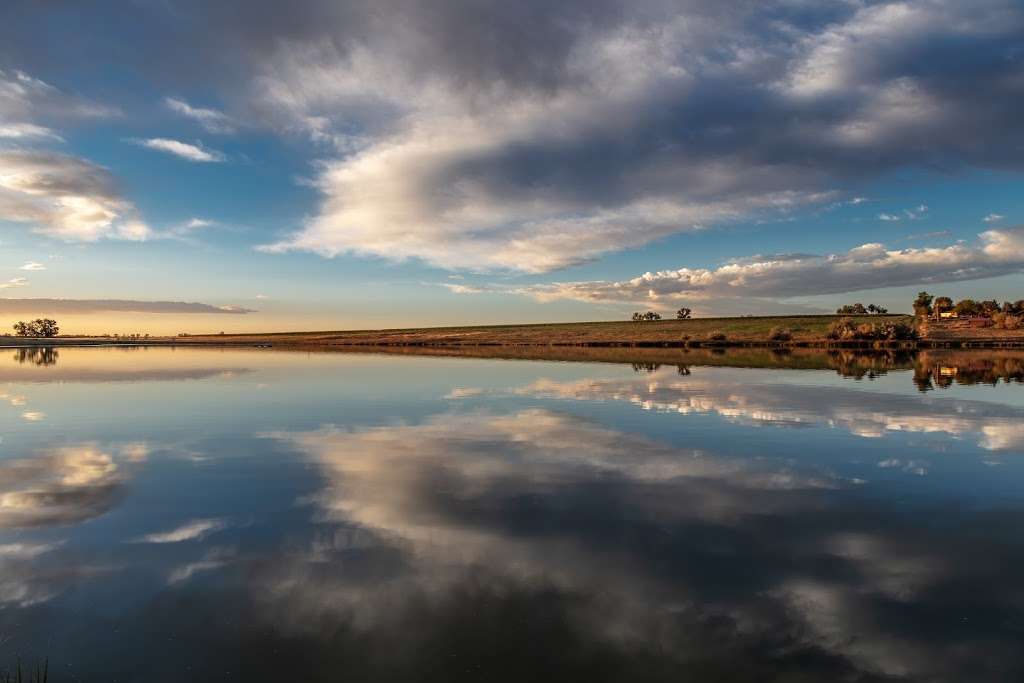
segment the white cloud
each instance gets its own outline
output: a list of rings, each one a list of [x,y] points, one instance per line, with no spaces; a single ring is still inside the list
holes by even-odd
[[[166,138],[152,138],[132,140],[133,143],[152,149],[165,152],[193,162],[208,163],[222,162],[226,161],[226,156],[218,151],[205,149],[201,144],[192,144]]]
[[[41,263],[33,261],[28,261],[18,269],[28,271],[39,271],[46,270],[46,266]]]
[[[55,87],[22,71],[0,69],[0,137],[17,138],[60,138],[51,129],[40,124],[38,120],[75,120],[105,118],[118,114],[117,108],[90,102],[63,92]]]
[[[70,523],[90,518],[108,509],[117,498],[124,477],[113,458],[91,443],[49,450],[26,459],[11,459],[0,463],[0,528],[17,528]],[[27,413],[22,416],[29,420],[43,419],[43,413]]]
[[[0,150],[0,220],[31,224],[34,231],[63,240],[89,242],[103,238],[116,239],[145,239],[148,230],[138,218],[134,205],[122,197],[112,176],[106,169],[80,158],[51,152],[20,150]]]
[[[439,286],[443,287],[456,294],[477,294],[484,293],[489,290],[478,286],[466,285],[454,283],[438,283]]]
[[[226,521],[219,519],[200,519],[190,521],[184,525],[169,531],[149,534],[135,540],[135,542],[156,544],[175,543],[196,540],[200,540],[206,536],[226,528]]]
[[[994,213],[990,213],[983,218],[983,222],[988,223],[998,222],[1004,219],[1006,217],[1000,214]]]
[[[335,158],[324,163],[313,182],[324,197],[318,211],[299,231],[265,247],[269,251],[306,250],[330,257],[346,253],[399,260],[416,258],[444,268],[546,272],[674,234],[827,201],[852,180],[899,168],[934,165],[938,138],[952,162],[1007,154],[991,122],[1011,131],[1013,79],[1004,66],[990,65],[984,73],[951,77],[936,64],[928,42],[963,41],[986,56],[1015,40],[1016,12],[967,11],[953,2],[871,5],[846,3],[831,12],[797,21],[771,3],[754,3],[729,12],[705,12],[699,6],[662,5],[564,30],[542,11],[537,31],[558,46],[534,61],[496,51],[476,52],[458,40],[472,19],[459,18],[457,28],[431,22],[424,28],[413,11],[404,23],[371,24],[331,38],[281,41],[259,61],[252,99],[269,120],[341,148]],[[969,78],[994,90],[995,100],[980,114],[975,96],[965,103],[963,81]],[[923,206],[879,215],[889,221],[922,219],[928,209]],[[451,30],[457,39],[440,45],[435,31]],[[749,102],[749,113],[737,113],[736,102]]]
[[[46,139],[58,141],[62,141],[61,136],[51,129],[46,127],[28,123],[10,123],[8,124],[0,123],[0,138],[20,140]]]
[[[712,269],[696,268],[650,272],[629,280],[566,282],[529,286],[506,291],[531,295],[540,300],[569,299],[592,302],[655,302],[659,300],[751,297],[787,297],[848,292],[882,287],[973,280],[1019,272],[1024,268],[1024,228],[985,231],[975,246],[958,243],[950,246],[890,250],[877,243],[865,244],[840,254],[755,256]]]
[[[180,98],[167,97],[164,101],[166,106],[173,111],[196,121],[209,132],[217,134],[226,134],[233,133],[235,129],[232,121],[227,115],[220,111],[208,108],[194,107]]]
[[[9,280],[5,282],[0,283],[0,289],[5,289],[10,288],[27,286],[28,282],[26,278],[22,277],[17,277]]]

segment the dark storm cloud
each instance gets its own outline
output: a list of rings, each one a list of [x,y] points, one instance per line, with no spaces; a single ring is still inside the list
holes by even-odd
[[[832,3],[822,8],[795,1],[770,3],[649,0],[645,2],[397,2],[309,0],[286,4],[263,1],[142,3],[123,10],[138,31],[98,23],[107,14],[98,3],[15,3],[5,12],[30,26],[66,28],[82,17],[82,32],[106,37],[92,55],[74,40],[45,55],[25,39],[36,31],[4,32],[6,59],[30,70],[76,54],[138,69],[156,82],[218,91],[233,121],[308,135],[336,152],[315,178],[324,203],[303,229],[267,247],[271,252],[292,249],[418,259],[453,268],[548,271],[691,228],[763,213],[793,210],[897,169],[1020,168],[1024,136],[1017,121],[1024,92],[1024,7],[1008,0]]]

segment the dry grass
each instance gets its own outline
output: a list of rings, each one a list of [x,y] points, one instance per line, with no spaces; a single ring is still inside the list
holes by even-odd
[[[831,323],[840,317],[832,315],[817,316],[784,316],[709,318],[636,322],[595,322],[425,328],[237,335],[203,335],[178,338],[182,342],[261,343],[330,346],[341,345],[521,345],[622,344],[680,342],[687,337],[694,340],[708,340],[712,334],[721,333],[731,342],[768,342],[773,328],[787,328],[795,342],[823,340]],[[856,316],[851,319],[859,322],[909,320],[909,316]]]

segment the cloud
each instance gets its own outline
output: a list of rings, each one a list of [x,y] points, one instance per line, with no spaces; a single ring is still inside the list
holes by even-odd
[[[983,222],[987,223],[998,222],[1004,219],[1006,217],[1000,214],[994,213],[990,213],[983,218]]]
[[[117,115],[117,108],[94,103],[63,92],[55,87],[22,71],[0,69],[0,138],[20,140],[46,139],[60,141],[61,137],[51,128],[39,122],[64,122],[106,118]]]
[[[200,540],[211,534],[224,529],[227,525],[224,520],[216,519],[197,519],[189,522],[184,525],[169,531],[149,534],[138,538],[133,542],[158,544],[177,543],[188,541]]]
[[[944,247],[931,247],[890,250],[877,243],[865,244],[840,254],[753,256],[712,269],[696,268],[650,272],[629,280],[566,282],[528,286],[505,291],[530,295],[542,301],[569,299],[592,302],[656,302],[660,300],[756,297],[779,298],[848,292],[885,287],[975,280],[1020,272],[1024,267],[1024,226],[1010,229],[992,230],[980,234],[978,243],[973,246],[959,243]]]
[[[192,302],[120,300],[104,299],[90,300],[37,298],[24,299],[0,298],[0,313],[9,314],[34,313],[55,313],[80,314],[102,312],[123,312],[177,314],[230,314],[237,315],[251,313],[256,311],[237,306],[221,306]]]
[[[41,263],[33,261],[28,261],[18,269],[28,271],[39,271],[46,270],[46,266]]]
[[[122,197],[111,174],[104,168],[77,157],[45,151],[0,150],[0,220],[31,224],[34,231],[52,237],[68,241],[92,242],[103,238],[112,239],[141,240],[147,238],[149,229],[138,217],[134,205]]]
[[[63,139],[56,132],[49,128],[29,123],[15,123],[11,124],[0,124],[0,138],[19,140],[47,140],[62,141]]]
[[[229,134],[234,132],[235,128],[229,117],[222,112],[213,109],[194,107],[182,99],[167,97],[164,101],[166,106],[173,111],[196,121],[209,132],[217,134]]]
[[[28,459],[9,459],[0,464],[0,528],[19,528],[79,522],[96,516],[111,508],[120,497],[124,476],[112,457],[94,445],[80,445],[52,449]]]
[[[1024,9],[1013,0],[980,0],[967,6],[954,0],[871,3],[847,2],[811,7],[806,3],[629,2],[625,0],[495,3],[469,9],[463,0],[392,2],[300,0],[286,21],[269,21],[278,5],[268,0],[187,1],[173,5],[143,2],[123,11],[140,25],[161,28],[117,41],[145,78],[236,103],[237,121],[311,139],[323,152],[312,183],[322,193],[321,203],[301,228],[264,246],[269,251],[305,250],[329,256],[349,253],[388,259],[418,259],[447,268],[544,272],[652,242],[663,237],[740,220],[784,217],[807,206],[853,195],[866,184],[899,170],[1021,169],[1019,39]],[[6,30],[3,44],[30,65],[93,57],[74,43],[43,51],[28,31]],[[222,113],[173,97],[164,104],[203,125],[224,126]],[[67,8],[87,28],[97,24],[85,10]],[[33,8],[25,16],[43,25],[49,10]]]
[[[6,282],[0,283],[0,289],[5,289],[9,288],[27,286],[28,282],[26,278],[22,277],[18,277],[10,279]]]
[[[491,290],[484,287],[454,283],[437,283],[438,285],[447,289],[451,292],[457,294],[480,294]]]
[[[165,152],[193,162],[208,163],[224,162],[227,158],[222,153],[204,148],[201,144],[192,144],[165,138],[152,138],[150,139],[140,139],[132,140],[133,143],[147,148]]]
[[[794,12],[770,2],[718,10],[703,2],[639,7],[622,3],[561,3],[466,15],[457,2],[432,4],[429,12],[415,3],[400,23],[376,21],[350,6],[336,13],[309,2],[322,25],[298,22],[285,37],[259,28],[264,58],[257,62],[253,96],[270,119],[345,149],[323,165],[314,183],[324,198],[319,210],[300,231],[266,247],[268,251],[308,250],[328,257],[346,253],[395,259],[417,258],[445,268],[545,272],[704,226],[795,210],[836,197],[836,190],[899,168],[1016,167],[1021,161],[1008,151],[1021,140],[1015,112],[1021,93],[1015,48],[1024,10],[1002,0],[990,0],[967,12],[960,3],[844,4],[816,12]],[[913,220],[925,213],[920,206],[885,218]],[[952,70],[946,47],[961,55]],[[537,31],[523,43],[523,24]],[[494,44],[517,45],[514,55]]]

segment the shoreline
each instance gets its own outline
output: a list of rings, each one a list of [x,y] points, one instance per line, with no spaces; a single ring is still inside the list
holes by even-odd
[[[45,338],[0,337],[0,348],[83,346],[174,346],[266,347],[311,349],[402,348],[713,348],[788,348],[835,349],[971,349],[1024,348],[1024,331],[997,330],[993,328],[927,329],[924,337],[916,340],[836,340],[827,338],[831,323],[845,319],[854,324],[915,324],[911,316],[899,314],[864,316],[815,315],[793,316],[755,316],[635,322],[629,321],[554,323],[356,330],[159,336],[144,337],[69,336]]]
[[[439,342],[421,341],[399,342],[348,342],[284,341],[262,336],[251,340],[204,338],[200,339],[160,338],[136,341],[65,339],[60,337],[47,339],[27,339],[14,342],[0,342],[0,349],[92,347],[103,348],[159,347],[183,348],[192,347],[217,348],[255,348],[305,350],[371,350],[377,348],[400,349],[443,349],[455,351],[462,349],[588,349],[715,349],[738,348],[767,349],[850,350],[1015,349],[1024,349],[1024,339],[985,339],[977,338],[930,340],[906,340],[846,341],[829,340],[773,341],[769,340],[673,341],[614,340],[610,341],[526,343],[520,342]]]

